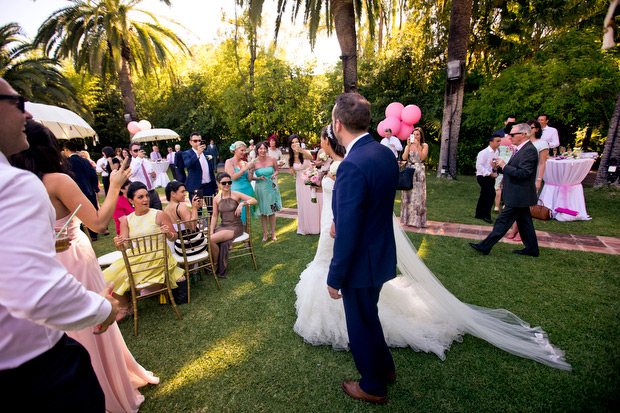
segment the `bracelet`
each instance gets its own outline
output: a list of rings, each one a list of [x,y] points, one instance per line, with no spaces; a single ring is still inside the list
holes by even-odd
[[[535,180],[539,181],[538,180],[542,181],[542,178],[538,178]]]

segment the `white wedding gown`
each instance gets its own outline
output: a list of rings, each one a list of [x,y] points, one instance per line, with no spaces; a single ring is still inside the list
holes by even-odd
[[[532,327],[507,310],[500,309],[494,310],[463,303],[451,294],[430,271],[418,256],[416,250],[395,218],[394,227],[399,274],[396,278],[384,284],[378,304],[379,314],[387,344],[392,347],[410,347],[416,351],[433,352],[444,361],[446,351],[455,340],[460,342],[463,334],[469,333],[515,355],[532,359],[555,368],[570,370],[571,366],[564,361],[564,353],[550,344],[546,334],[540,327]],[[322,181],[324,201],[321,217],[321,231],[315,258],[300,275],[300,280],[295,289],[297,318],[293,330],[307,342],[314,345],[330,345],[339,350],[348,348],[348,337],[342,300],[334,300],[328,295],[326,280],[333,252],[334,241],[329,234],[333,217],[331,206],[332,191],[335,181],[325,176]]]

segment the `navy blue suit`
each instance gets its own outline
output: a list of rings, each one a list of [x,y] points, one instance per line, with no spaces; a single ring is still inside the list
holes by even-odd
[[[342,292],[351,352],[361,376],[360,387],[368,393],[377,396],[385,396],[387,389],[387,379],[386,374],[395,370],[391,355],[384,338],[377,307],[380,292],[383,284],[396,276],[396,249],[393,230],[393,207],[399,172],[397,162],[391,150],[377,142],[368,133],[357,141],[339,167],[332,202],[336,235],[332,259],[326,284]]]
[[[193,192],[197,189],[203,189],[203,196],[210,196],[215,194],[216,184],[213,163],[207,160],[209,167],[209,173],[212,180],[208,183],[202,184],[202,168],[196,153],[192,148],[183,153],[183,160],[184,164],[187,169],[187,177],[185,181],[186,188],[190,195],[190,200]],[[204,151],[201,156],[207,156]]]
[[[180,182],[184,183],[186,179],[185,167],[183,159],[183,153],[185,152],[178,150],[180,151],[176,151],[174,165],[177,172],[177,177],[176,179]]]

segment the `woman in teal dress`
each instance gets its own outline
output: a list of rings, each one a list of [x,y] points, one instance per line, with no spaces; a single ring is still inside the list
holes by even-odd
[[[244,160],[247,151],[247,147],[245,143],[241,141],[237,141],[230,146],[230,149],[234,156],[225,162],[225,171],[232,177],[232,191],[240,192],[254,198],[256,197],[250,182],[252,179],[252,174],[249,168],[249,164]],[[241,220],[245,225],[245,209],[241,216]],[[254,210],[252,206],[252,213]]]
[[[256,183],[255,189],[258,202],[258,213],[260,217],[264,235],[262,241],[267,241],[269,237],[268,227],[267,223],[269,222],[272,241],[278,241],[275,234],[276,226],[276,213],[282,209],[282,205],[280,193],[277,183],[278,168],[276,160],[268,155],[268,146],[266,142],[260,142],[256,147],[257,158],[250,164],[249,168],[253,171],[254,179]]]

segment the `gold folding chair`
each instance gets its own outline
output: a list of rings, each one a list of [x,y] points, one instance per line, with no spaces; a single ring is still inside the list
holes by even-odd
[[[191,279],[190,275],[193,271],[196,274],[204,271],[211,272],[219,290],[222,290],[218,279],[215,273],[209,236],[210,217],[208,215],[189,220],[177,222],[178,236],[182,249],[182,262],[176,261],[181,265],[183,265],[187,281],[188,299],[188,304],[190,300],[190,289]],[[175,256],[179,252],[175,250]]]
[[[213,204],[213,200],[214,196],[204,196],[203,199],[203,206],[202,210],[207,214],[205,215],[212,215]]]
[[[138,336],[138,312],[137,301],[167,293],[170,302],[179,320],[182,320],[171,291],[168,264],[167,245],[164,233],[156,233],[143,236],[130,238],[127,239],[127,249],[122,247],[117,247],[121,252],[124,260],[131,289],[134,313],[134,325],[135,335]],[[135,277],[142,273],[155,271],[153,270],[161,270],[164,274],[164,282],[163,286],[155,291],[151,291],[143,295],[139,295],[139,290],[154,285],[150,283],[144,284],[136,284]]]
[[[246,222],[244,226],[244,233],[238,237],[234,239],[231,245],[231,250],[228,259],[232,259],[250,256],[254,264],[256,270],[258,269],[254,251],[251,230],[251,210],[250,205],[246,204],[244,207],[245,211]]]

